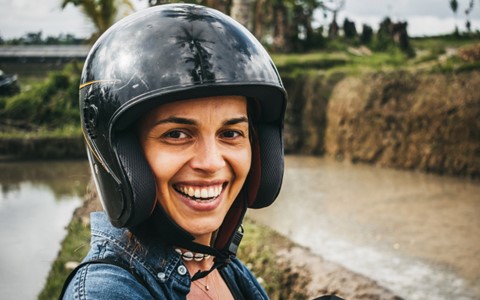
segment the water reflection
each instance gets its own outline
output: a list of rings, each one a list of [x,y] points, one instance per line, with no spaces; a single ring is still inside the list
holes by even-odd
[[[3,195],[1,199],[5,199],[8,195],[21,189],[21,184],[28,182],[33,186],[38,188],[47,187],[51,192],[57,202],[64,197],[76,196],[81,197],[85,194],[85,186],[89,179],[88,166],[82,161],[63,161],[59,162],[49,161],[33,161],[31,162],[0,162],[0,189]]]
[[[288,156],[286,162],[286,171],[282,190],[276,202],[267,209],[249,212],[252,218],[271,227],[325,258],[339,263],[356,272],[374,279],[406,299],[480,299],[480,196],[480,186],[478,181],[387,169],[382,169],[364,165],[348,165],[323,158]]]
[[[0,163],[0,185],[1,189],[0,200],[0,235],[2,239],[2,247],[0,247],[0,293],[2,299],[35,299],[45,283],[52,262],[55,258],[60,247],[60,243],[66,233],[65,228],[71,218],[73,210],[80,205],[89,177],[88,166],[85,161],[69,161],[51,162],[30,162]]]

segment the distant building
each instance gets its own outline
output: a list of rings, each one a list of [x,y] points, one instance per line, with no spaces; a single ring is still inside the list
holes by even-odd
[[[69,62],[75,60],[83,63],[91,46],[87,45],[2,45],[0,48],[0,69],[7,73],[14,73],[19,74],[20,77],[25,76],[41,76],[50,70],[57,70],[63,68],[64,65]]]

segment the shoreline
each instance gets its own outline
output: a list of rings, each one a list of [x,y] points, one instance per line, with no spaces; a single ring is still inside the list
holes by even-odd
[[[26,136],[22,137],[0,137],[0,161],[36,160],[53,159],[57,160],[66,159],[87,159],[83,137],[79,136],[51,137]]]

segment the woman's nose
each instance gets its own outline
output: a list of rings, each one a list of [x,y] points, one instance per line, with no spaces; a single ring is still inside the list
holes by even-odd
[[[217,142],[213,139],[207,139],[209,140],[204,140],[198,143],[198,145],[195,150],[195,152],[190,164],[193,169],[198,170],[209,173],[214,173],[224,167],[226,163],[221,150]]]

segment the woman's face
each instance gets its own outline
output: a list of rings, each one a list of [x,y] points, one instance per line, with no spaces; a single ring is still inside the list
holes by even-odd
[[[147,114],[141,122],[139,137],[145,156],[156,178],[158,201],[173,220],[184,229],[196,237],[197,242],[209,243],[211,233],[218,229],[230,207],[239,193],[245,181],[251,165],[251,153],[246,98],[238,96],[224,96],[180,101],[162,105]]]

